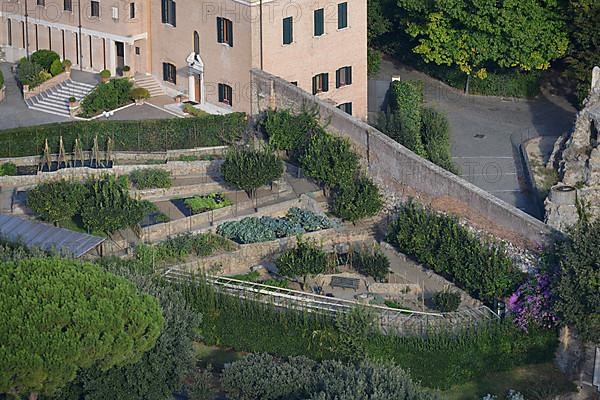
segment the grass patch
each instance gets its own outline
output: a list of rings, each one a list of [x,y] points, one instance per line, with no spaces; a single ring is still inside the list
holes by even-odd
[[[487,374],[475,381],[453,387],[442,393],[444,399],[453,400],[479,399],[489,393],[503,398],[510,388],[520,392],[529,400],[541,400],[553,398],[558,395],[576,390],[576,386],[564,376],[553,363],[547,363],[527,365],[506,371]]]

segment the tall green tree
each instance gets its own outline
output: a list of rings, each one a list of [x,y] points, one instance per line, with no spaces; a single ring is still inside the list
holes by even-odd
[[[450,0],[444,1],[398,0],[398,4],[405,13],[404,25],[407,33],[417,40],[414,52],[421,55],[425,62],[433,62],[439,65],[456,66],[469,76],[487,77],[487,67],[511,68],[515,67],[525,71],[547,69],[551,61],[564,55],[567,49],[568,41],[564,22],[559,12],[558,0],[501,0],[497,1],[475,0]]]
[[[50,395],[74,379],[79,369],[92,367],[102,370],[136,361],[147,351],[153,347],[164,323],[160,307],[155,299],[146,295],[141,295],[131,283],[106,272],[91,264],[56,258],[44,258],[0,263],[0,269],[0,371],[0,393],[15,395],[29,395],[30,399],[36,399],[38,394]]]
[[[84,184],[75,182],[62,181],[43,183],[37,186],[28,192],[27,203],[33,212],[45,221],[55,223],[72,217],[78,213],[87,195],[87,190]]]
[[[591,71],[593,66],[600,65],[600,0],[571,0],[569,3],[568,16],[569,23],[570,43],[568,53],[565,59],[567,67],[567,75],[576,81],[576,92],[578,100],[582,103],[589,93],[591,85]]]
[[[584,222],[575,227],[570,234],[567,240],[558,242],[555,247],[555,259],[558,263],[559,267],[553,291],[557,297],[554,306],[555,310],[563,322],[576,328],[584,338],[596,342],[600,341],[600,220],[590,223]]]
[[[278,179],[283,175],[283,162],[271,151],[267,149],[254,149],[247,147],[236,147],[231,149],[226,153],[224,162],[221,166],[221,172],[225,181],[237,188],[245,191],[252,197],[254,197],[255,191],[260,187]]]

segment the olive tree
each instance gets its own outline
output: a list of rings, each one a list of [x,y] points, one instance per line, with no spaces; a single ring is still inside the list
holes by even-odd
[[[160,307],[153,297],[139,293],[133,284],[100,269],[92,264],[57,258],[34,258],[0,264],[0,337],[0,393],[20,396],[29,395],[30,399],[36,399],[39,394],[51,395],[74,379],[79,369],[94,367],[100,370],[106,370],[114,366],[135,362],[155,344],[164,322]]]
[[[258,188],[280,178],[283,174],[283,162],[272,152],[267,149],[254,149],[247,147],[237,147],[230,150],[226,153],[224,162],[221,166],[221,172],[225,181],[237,188],[246,191],[252,198]]]

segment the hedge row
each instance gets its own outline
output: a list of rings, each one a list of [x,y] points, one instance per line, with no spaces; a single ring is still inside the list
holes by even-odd
[[[15,157],[41,155],[47,138],[51,153],[59,153],[59,137],[62,136],[66,152],[71,152],[74,147],[75,139],[79,138],[84,151],[92,149],[94,137],[97,136],[100,150],[104,150],[110,137],[113,141],[113,150],[130,151],[161,151],[233,144],[240,139],[247,126],[246,115],[242,113],[234,113],[223,116],[213,115],[198,118],[179,118],[156,120],[128,121],[89,121],[51,124],[0,131],[0,157]]]

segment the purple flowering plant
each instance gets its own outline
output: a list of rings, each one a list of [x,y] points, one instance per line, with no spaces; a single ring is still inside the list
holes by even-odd
[[[527,332],[532,325],[545,328],[551,328],[557,325],[558,319],[551,309],[552,302],[551,283],[549,275],[544,273],[536,273],[516,290],[508,299],[507,304],[507,308],[512,315],[514,323],[522,330]]]

